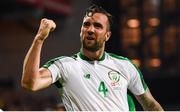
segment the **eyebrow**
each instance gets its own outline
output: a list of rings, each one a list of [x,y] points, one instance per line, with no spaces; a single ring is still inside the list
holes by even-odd
[[[103,25],[101,23],[97,22],[93,22],[93,24],[94,26],[103,28]],[[88,21],[84,21],[83,24],[83,25],[87,25],[92,23]]]
[[[94,26],[103,28],[103,25],[100,23],[96,22],[92,23],[94,24]]]
[[[84,24],[82,25],[90,25],[90,22],[86,21],[82,23]]]

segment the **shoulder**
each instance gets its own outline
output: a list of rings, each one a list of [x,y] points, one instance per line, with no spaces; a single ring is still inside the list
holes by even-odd
[[[124,66],[128,66],[135,67],[137,70],[137,67],[129,58],[117,55],[118,54],[109,53],[108,54],[111,58],[112,59],[116,61],[117,62],[121,62],[119,63],[126,65]]]
[[[131,61],[126,57],[125,57],[115,54],[111,53],[107,53],[110,57],[116,59],[120,60]]]
[[[58,62],[62,63],[66,63],[75,61],[77,57],[77,55],[75,54],[72,56],[61,56],[54,58],[53,58],[46,62],[46,63],[42,66],[46,68],[53,64],[57,62],[58,64]]]

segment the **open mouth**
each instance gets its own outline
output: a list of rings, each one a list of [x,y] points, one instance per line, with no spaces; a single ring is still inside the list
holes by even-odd
[[[87,40],[93,40],[96,39],[92,36],[87,36]]]

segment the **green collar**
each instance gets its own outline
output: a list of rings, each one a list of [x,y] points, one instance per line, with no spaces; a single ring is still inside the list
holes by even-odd
[[[79,54],[78,52],[80,58],[87,61],[94,61],[85,56],[81,50],[80,50]],[[102,57],[98,60],[96,61],[103,61],[105,58],[105,52],[104,52]]]

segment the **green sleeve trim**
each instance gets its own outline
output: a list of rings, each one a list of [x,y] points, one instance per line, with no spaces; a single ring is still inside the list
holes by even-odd
[[[73,58],[75,60],[76,60],[78,56],[77,57],[78,53],[75,54],[70,57]]]
[[[61,83],[58,81],[57,81],[54,83],[57,88],[62,88],[63,87]]]
[[[51,59],[42,66],[42,67],[47,68],[53,64],[54,64],[54,62],[58,60],[66,57],[67,56],[62,56],[55,58]],[[72,56],[70,57],[76,60],[77,56],[77,54],[73,54],[75,55]]]
[[[135,104],[132,97],[131,96],[127,94],[128,103],[129,107],[129,111],[135,111],[136,110],[135,105]]]
[[[138,72],[140,76],[142,84],[143,84],[143,87],[145,91],[149,88],[148,87],[144,80],[143,76],[141,72],[138,68],[137,65],[136,65],[130,61],[136,69]]]
[[[54,64],[54,62],[60,59],[64,58],[64,56],[59,56],[61,57],[54,58],[45,63],[42,67],[47,68],[53,64]]]

